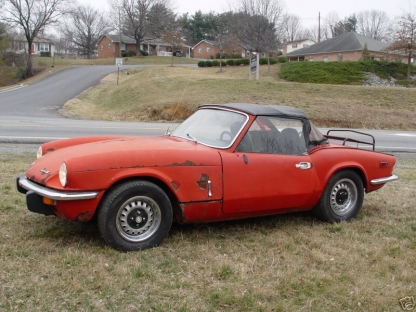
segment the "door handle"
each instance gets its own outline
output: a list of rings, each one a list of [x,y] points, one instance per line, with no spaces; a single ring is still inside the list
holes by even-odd
[[[304,170],[311,169],[312,167],[311,163],[307,162],[301,162],[295,165],[295,167],[299,169]]]

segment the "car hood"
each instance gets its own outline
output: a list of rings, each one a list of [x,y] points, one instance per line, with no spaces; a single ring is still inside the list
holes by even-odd
[[[188,140],[175,137],[164,136],[162,137],[127,137],[74,145],[55,150],[46,154],[33,162],[27,171],[26,176],[33,181],[42,184],[48,183],[50,187],[61,188],[58,178],[59,168],[64,161],[67,167],[68,175],[85,172],[93,172],[109,170],[123,170],[129,168],[153,168],[187,166],[221,166],[221,161],[217,150]]]

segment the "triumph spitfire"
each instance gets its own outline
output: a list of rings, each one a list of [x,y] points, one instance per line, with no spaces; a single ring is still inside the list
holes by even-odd
[[[26,196],[28,210],[84,223],[96,218],[100,233],[106,242],[119,250],[132,251],[157,246],[168,235],[172,222],[185,223],[208,222],[265,216],[286,212],[312,210],[318,218],[330,222],[338,222],[355,218],[363,203],[364,194],[379,189],[388,182],[396,180],[393,170],[396,161],[394,156],[375,151],[375,141],[373,137],[360,132],[350,131],[347,137],[334,136],[334,130],[324,135],[315,128],[302,110],[287,106],[235,103],[222,105],[203,105],[172,132],[159,137],[124,137],[116,136],[71,138],[49,142],[40,146],[37,158],[17,180],[17,189]]]

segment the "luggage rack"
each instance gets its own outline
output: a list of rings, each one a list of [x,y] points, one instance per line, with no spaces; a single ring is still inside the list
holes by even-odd
[[[362,144],[372,146],[372,149],[374,152],[375,148],[375,140],[374,136],[370,135],[370,134],[358,131],[352,130],[335,129],[331,130],[328,130],[326,135],[324,136],[328,139],[343,141],[342,145],[346,145],[347,142],[357,143],[357,145]],[[370,142],[363,141],[348,137],[342,137],[338,136],[330,135],[331,132],[350,132],[369,137],[373,140]]]

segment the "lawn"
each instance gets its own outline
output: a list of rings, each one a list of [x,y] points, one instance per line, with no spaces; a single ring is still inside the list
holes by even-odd
[[[377,192],[366,195],[363,207],[357,218],[350,222],[331,224],[320,222],[310,213],[300,213],[237,221],[195,225],[175,225],[160,247],[139,252],[121,253],[104,244],[94,224],[71,223],[51,216],[47,217],[31,213],[25,207],[24,197],[15,191],[15,177],[24,171],[35,155],[35,146],[32,153],[4,153],[0,155],[0,189],[3,195],[0,207],[0,311],[400,311],[399,298],[416,295],[416,224],[413,211],[416,206],[416,161],[407,154],[397,154],[399,160],[395,172],[401,179],[389,184]]]
[[[278,78],[279,65],[272,65],[269,73],[268,66],[261,66],[260,80],[248,80],[248,66],[226,67],[220,73],[218,68],[204,68],[175,66],[158,66],[124,70],[120,76],[119,86],[116,84],[117,73],[104,78],[98,86],[87,90],[71,101],[67,103],[61,113],[70,118],[79,118],[105,120],[144,121],[181,121],[191,114],[200,104],[213,103],[243,102],[269,104],[280,104],[298,107],[304,110],[315,124],[320,127],[335,127],[416,130],[415,108],[416,88],[396,88],[349,85],[316,84],[287,82]]]

